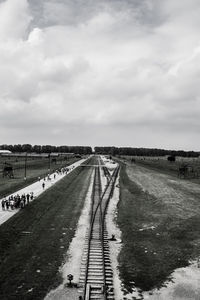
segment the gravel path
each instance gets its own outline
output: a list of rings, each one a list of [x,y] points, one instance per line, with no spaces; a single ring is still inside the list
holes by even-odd
[[[93,174],[86,198],[85,205],[83,209],[78,223],[76,232],[74,237],[71,243],[68,251],[66,255],[66,261],[60,270],[62,274],[63,278],[63,283],[56,289],[51,291],[45,298],[45,300],[77,300],[79,295],[79,289],[74,288],[67,288],[66,284],[67,282],[67,275],[70,273],[74,275],[74,282],[78,283],[80,274],[81,260],[84,246],[85,242],[85,236],[87,231],[89,227],[89,212],[91,203],[91,199],[93,183],[94,174]],[[106,221],[109,237],[114,234],[118,241],[110,242],[110,255],[113,271],[113,276],[115,295],[115,300],[121,300],[123,296],[121,289],[121,282],[119,278],[118,266],[117,257],[119,253],[121,246],[121,233],[114,220],[116,214],[117,204],[119,200],[119,190],[120,189],[116,188],[108,208],[108,212],[107,214]],[[106,165],[112,173],[116,165],[111,163],[110,161],[106,161],[104,157],[102,157]],[[102,189],[104,188],[107,182],[102,169],[101,170]]]
[[[66,300],[68,299],[73,300],[77,300],[80,294],[79,289],[75,288],[71,288],[67,287],[67,281],[68,283],[67,276],[69,274],[73,274],[74,277],[73,282],[78,284],[80,275],[82,255],[85,243],[85,238],[89,225],[89,215],[88,213],[90,209],[91,203],[91,199],[93,184],[94,173],[93,173],[86,197],[85,204],[78,222],[76,231],[68,250],[66,254],[66,260],[63,265],[60,269],[63,279],[63,283],[55,289],[49,292],[46,296],[44,300]]]
[[[168,205],[173,209],[174,213],[181,213],[182,217],[189,218],[189,217],[197,214],[197,209],[200,213],[200,207],[199,203],[200,197],[200,185],[189,181],[170,176],[171,175],[161,174],[155,171],[151,170],[145,168],[140,166],[135,165],[133,166],[127,166],[127,173],[130,179],[140,186],[142,189],[155,197],[160,201]]]
[[[44,178],[41,179],[41,180],[34,183],[24,188],[13,193],[6,197],[7,198],[12,195],[15,196],[13,195],[19,194],[20,196],[25,193],[26,194],[32,192],[33,192],[34,198],[33,200],[43,193],[43,192],[51,187],[65,176],[72,172],[73,170],[86,160],[87,159],[82,159],[78,161],[67,167],[69,170],[67,174],[62,174],[52,173],[50,176],[51,180],[45,180],[44,182]],[[2,207],[0,210],[0,225],[2,224],[10,218],[19,211],[18,209],[12,210],[11,209],[7,210],[2,210]],[[43,190],[42,183],[45,182],[45,188]],[[56,178],[54,180],[54,174],[56,174]],[[3,199],[0,199],[0,203],[1,201]]]

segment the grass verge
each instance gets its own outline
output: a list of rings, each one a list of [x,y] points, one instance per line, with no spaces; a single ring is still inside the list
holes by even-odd
[[[123,246],[119,256],[119,269],[122,282],[124,286],[125,293],[130,292],[136,287],[143,291],[147,291],[157,287],[161,287],[166,280],[170,278],[170,274],[177,268],[187,266],[190,260],[200,256],[200,243],[199,239],[200,233],[200,221],[199,214],[187,219],[183,218],[172,210],[167,205],[143,190],[128,178],[126,171],[126,166],[121,163],[120,182],[120,200],[118,204],[118,214],[117,221],[122,233]]]
[[[63,262],[68,248],[75,231],[76,225],[82,209],[87,191],[92,170],[92,168],[76,168],[75,170],[47,191],[28,206],[15,215],[0,227],[0,300],[17,299],[22,300],[39,299],[43,299],[49,290],[56,287],[62,280],[59,269]]]
[[[184,158],[180,158],[175,161],[177,162],[170,162],[166,159],[158,157],[159,158],[149,157],[141,158],[137,157],[136,156],[135,161],[136,164],[151,170],[172,176],[176,177],[177,179],[178,175],[178,172],[179,168],[183,165],[188,165],[192,167],[196,171],[198,171],[199,176],[200,174],[200,160],[198,159]],[[188,180],[195,183],[200,184],[200,176],[195,177],[193,172],[189,172],[185,179],[182,175],[181,180]],[[125,160],[129,162],[131,161],[131,157],[126,157]]]
[[[38,176],[43,177],[47,175],[48,171],[46,164],[46,162],[41,161],[32,161],[32,162],[31,166],[30,164],[28,165],[27,174],[27,178],[28,179],[24,180],[24,172],[23,165],[21,164],[18,169],[15,170],[14,174],[15,178],[1,178],[0,185],[0,197],[6,196],[35,182],[38,180]],[[63,162],[54,166],[54,169],[60,168],[64,166],[67,166],[74,163],[74,162],[78,160],[79,159],[73,158],[65,162]],[[1,177],[3,175],[1,174],[0,174]]]

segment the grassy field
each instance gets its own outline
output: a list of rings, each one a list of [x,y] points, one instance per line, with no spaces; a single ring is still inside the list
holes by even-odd
[[[43,177],[49,173],[49,159],[45,157],[28,157],[27,160],[26,180],[24,180],[25,170],[25,157],[0,157],[0,197],[5,196],[26,186],[38,180],[38,176]],[[63,166],[69,165],[78,160],[75,158],[71,158],[67,160],[60,159],[59,158],[56,163],[51,163],[51,172],[54,170],[59,168]],[[14,178],[2,177],[2,171],[5,161],[12,164],[14,169]]]
[[[39,299],[43,299],[49,290],[57,286],[62,280],[59,272],[59,268],[63,262],[68,248],[75,231],[76,225],[81,212],[92,172],[92,168],[83,168],[79,167],[39,197],[23,210],[15,215],[0,227],[0,300],[17,299],[22,300]],[[93,163],[93,158],[89,164]]]
[[[123,156],[123,160],[130,162],[133,158],[135,161],[135,163],[146,167],[147,168],[161,172],[165,174],[167,174],[172,175],[177,177],[179,168],[180,167],[184,165],[188,165],[192,167],[193,167],[194,171],[195,171],[199,174],[199,178],[193,178],[193,174],[191,173],[188,174],[188,179],[196,183],[200,183],[200,158],[190,158],[176,157],[176,161],[174,162],[169,162],[166,157],[141,157]]]
[[[182,203],[168,203],[157,198],[145,191],[127,176],[127,165],[122,163],[120,175],[120,201],[118,205],[118,214],[117,221],[122,233],[123,246],[119,256],[120,274],[126,292],[131,292],[136,287],[144,291],[148,291],[156,287],[161,287],[166,280],[170,278],[170,274],[177,268],[187,266],[190,260],[200,256],[200,207],[198,195],[191,202],[191,207],[188,202],[187,207]],[[189,199],[186,194],[185,201]]]

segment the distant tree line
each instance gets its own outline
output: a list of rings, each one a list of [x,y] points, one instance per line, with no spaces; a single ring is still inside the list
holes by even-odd
[[[95,153],[98,154],[112,155],[113,156],[118,155],[137,156],[163,156],[168,155],[172,156],[191,157],[198,157],[200,153],[200,152],[191,151],[175,150],[168,150],[153,148],[141,148],[121,147],[95,147]]]
[[[30,152],[39,153],[53,153],[51,152],[60,153],[66,153],[85,154],[91,154],[92,152],[92,148],[88,146],[62,146],[42,145],[36,145],[32,146],[31,144],[21,144],[9,145],[3,144],[5,145],[0,145],[0,150],[9,150],[12,152]]]
[[[175,150],[168,150],[153,148],[143,148],[121,147],[117,147],[111,146],[113,147],[95,147],[95,154],[102,154],[116,156],[114,155],[143,156],[164,156],[166,155],[171,156],[194,157],[198,157],[200,154],[200,152],[191,151]],[[89,146],[62,146],[42,145],[20,144],[10,145],[4,144],[0,146],[0,150],[9,150],[12,152],[25,152],[46,153],[65,153],[86,154],[92,154],[92,148]]]

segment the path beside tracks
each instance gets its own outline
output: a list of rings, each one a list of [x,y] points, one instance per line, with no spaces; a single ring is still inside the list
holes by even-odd
[[[110,261],[108,239],[105,220],[106,211],[110,200],[112,196],[119,169],[117,165],[111,176],[109,171],[99,159],[99,165],[95,166],[95,172],[92,197],[90,225],[86,239],[82,262],[80,280],[80,284],[83,288],[82,293],[83,300],[97,299],[95,300],[105,300],[107,299],[114,300],[113,277],[112,279],[113,274]],[[102,189],[100,166],[101,166],[104,174],[107,178],[107,185]]]
[[[34,196],[33,200],[43,193],[45,191],[51,187],[65,176],[71,173],[74,169],[78,167],[86,161],[88,159],[82,159],[68,166],[67,165],[68,172],[63,174],[60,173],[60,174],[54,173],[50,174],[50,180],[45,180],[45,182],[43,177],[41,180],[34,183],[25,187],[25,188],[19,190],[11,194],[6,197],[8,200],[9,196],[20,194],[19,195],[19,196],[32,192]],[[2,207],[0,210],[0,225],[7,221],[10,218],[20,210],[18,209],[10,210],[2,210]],[[45,184],[45,188],[42,187],[43,181]],[[1,201],[3,199],[0,199],[0,203]],[[55,174],[55,178],[54,179],[54,174]]]

